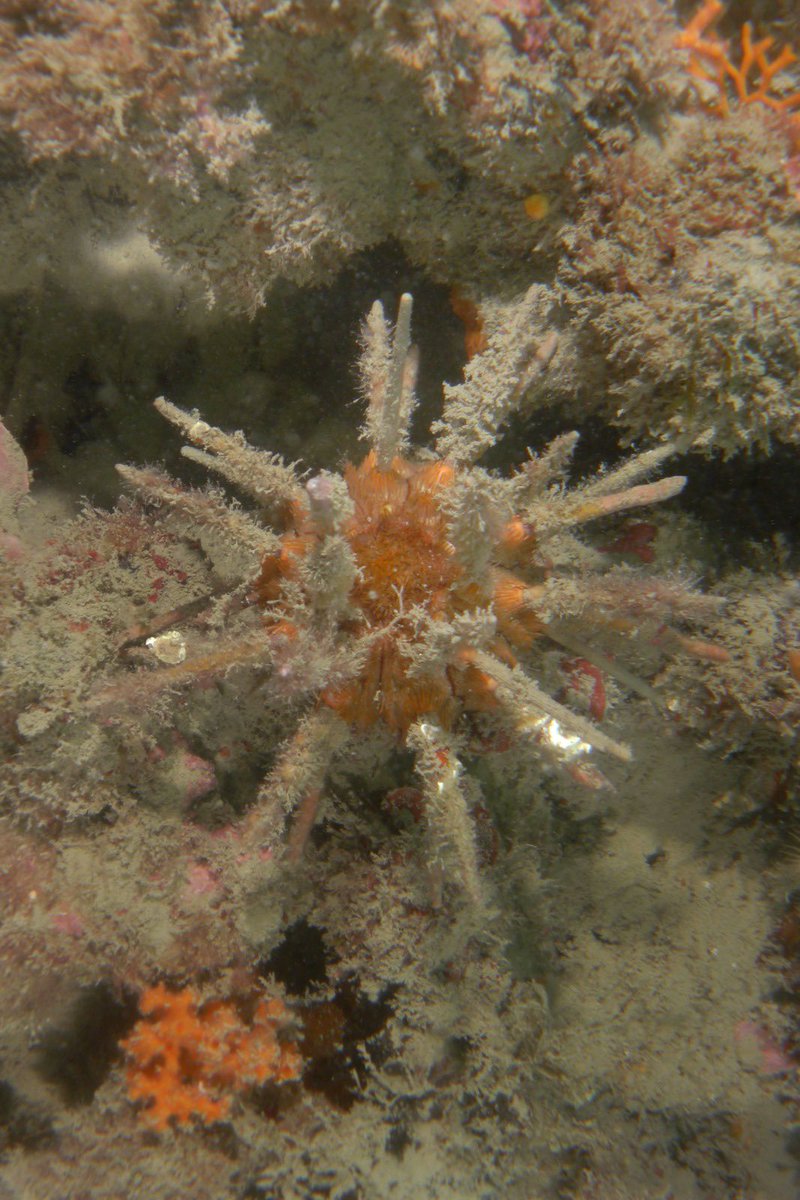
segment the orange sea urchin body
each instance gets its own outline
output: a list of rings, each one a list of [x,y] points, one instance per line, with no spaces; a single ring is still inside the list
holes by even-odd
[[[343,474],[353,511],[340,530],[351,550],[358,571],[349,597],[353,610],[347,622],[352,637],[383,629],[383,634],[373,639],[360,675],[343,686],[324,689],[319,700],[351,725],[362,729],[380,721],[404,738],[413,722],[429,714],[444,728],[449,730],[462,710],[483,710],[495,706],[493,679],[472,665],[468,650],[459,651],[436,671],[414,670],[407,651],[422,616],[441,623],[489,605],[497,615],[498,631],[492,649],[504,662],[515,663],[511,646],[527,646],[542,626],[532,611],[523,611],[531,593],[530,585],[497,568],[480,584],[469,579],[449,539],[447,496],[458,476],[452,464],[438,460],[418,465],[397,456],[381,471],[374,450],[358,466],[346,465]],[[293,513],[293,531],[284,535],[281,552],[265,560],[256,590],[262,602],[272,602],[275,619],[266,626],[281,636],[295,636],[280,613],[280,580],[296,578],[298,557],[310,554],[322,535],[310,525],[306,508]],[[516,518],[500,534],[497,554],[510,557],[509,548],[532,557],[533,535],[520,533]]]

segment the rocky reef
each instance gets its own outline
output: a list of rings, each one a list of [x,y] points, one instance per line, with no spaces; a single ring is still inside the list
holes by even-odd
[[[800,339],[800,21],[794,3],[747,0],[369,0],[0,0],[0,1193],[39,1200],[75,1195],[267,1200],[508,1197],[792,1197],[798,1157],[800,587],[797,548]]]

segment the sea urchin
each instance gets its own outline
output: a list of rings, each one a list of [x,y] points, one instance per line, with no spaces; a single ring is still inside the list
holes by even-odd
[[[251,515],[216,491],[192,491],[157,471],[120,467],[123,476],[148,498],[194,524],[214,527],[248,550],[254,567],[242,593],[252,616],[248,632],[203,655],[150,673],[152,684],[172,684],[243,664],[270,671],[275,681],[307,697],[307,711],[263,784],[244,825],[252,845],[281,845],[289,817],[288,857],[300,856],[333,758],[357,731],[378,725],[414,752],[435,853],[451,863],[469,895],[480,892],[471,818],[460,782],[460,750],[478,714],[490,713],[501,729],[534,738],[544,753],[590,783],[602,778],[586,760],[594,750],[626,760],[630,750],[542,689],[518,661],[538,638],[573,647],[577,628],[581,652],[591,656],[592,634],[603,628],[637,634],[672,617],[688,617],[703,600],[678,580],[658,579],[608,560],[576,539],[572,530],[586,521],[671,498],[684,486],[683,476],[641,483],[674,448],[665,445],[640,455],[572,490],[562,483],[578,434],[562,435],[507,479],[473,465],[557,349],[555,336],[534,347],[518,325],[497,328],[484,351],[469,362],[463,384],[445,388],[444,418],[434,425],[434,450],[411,450],[408,431],[414,400],[416,355],[410,341],[411,296],[403,295],[393,331],[376,302],[364,327],[361,375],[368,413],[362,435],[371,448],[361,463],[305,479],[276,456],[249,446],[242,434],[228,435],[160,398],[155,407],[194,444],[183,452],[253,498],[259,511]],[[673,645],[689,640],[670,629]],[[612,666],[598,651],[593,661]]]

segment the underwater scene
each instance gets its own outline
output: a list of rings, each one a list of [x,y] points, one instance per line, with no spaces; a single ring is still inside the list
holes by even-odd
[[[796,1200],[800,1181],[800,2],[784,0],[0,0],[0,1200]]]

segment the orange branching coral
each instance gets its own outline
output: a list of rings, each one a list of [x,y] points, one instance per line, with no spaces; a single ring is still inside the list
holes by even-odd
[[[157,1130],[167,1129],[171,1121],[179,1125],[188,1123],[194,1117],[208,1124],[228,1117],[234,1095],[266,1081],[280,1082],[298,1078],[302,1061],[295,1044],[278,1041],[277,1032],[288,1016],[280,999],[259,999],[249,1025],[242,1020],[231,1002],[217,1001],[201,1003],[192,988],[173,992],[161,983],[144,990],[139,1003],[141,1016],[128,1038],[122,1044],[129,1061],[127,1079],[130,1098],[144,1102],[143,1118]]]
[[[676,47],[690,50],[688,69],[693,78],[716,85],[719,96],[714,109],[722,116],[730,113],[730,85],[741,104],[759,103],[779,112],[786,112],[800,106],[800,90],[780,95],[772,94],[772,85],[778,74],[798,60],[790,46],[784,46],[772,60],[767,57],[775,41],[769,35],[754,42],[751,23],[744,23],[741,33],[741,58],[737,66],[731,60],[727,44],[711,30],[725,9],[720,0],[706,0],[676,41]]]

